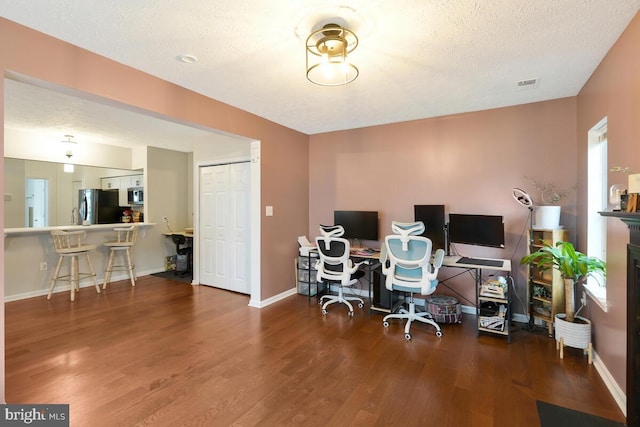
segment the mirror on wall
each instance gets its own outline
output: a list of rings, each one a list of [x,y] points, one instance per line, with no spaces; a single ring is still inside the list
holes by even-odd
[[[71,225],[74,218],[74,210],[78,203],[78,190],[86,188],[116,188],[113,183],[118,181],[119,177],[137,176],[142,181],[142,171],[74,165],[73,172],[65,172],[64,164],[60,163],[38,161],[12,158],[5,158],[4,223],[4,228],[43,227]],[[120,204],[126,207],[126,188],[121,191]]]

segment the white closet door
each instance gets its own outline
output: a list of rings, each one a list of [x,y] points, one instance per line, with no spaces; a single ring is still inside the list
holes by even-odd
[[[200,168],[200,205],[201,209],[199,233],[200,256],[199,263],[200,283],[250,295],[249,272],[249,197],[249,162],[230,165],[209,166]]]
[[[250,220],[249,216],[250,176],[250,162],[229,165],[229,177],[228,206],[230,210],[230,218],[228,230],[228,243],[229,255],[227,264],[229,273],[229,289],[241,293],[250,294],[249,270],[250,262]]]

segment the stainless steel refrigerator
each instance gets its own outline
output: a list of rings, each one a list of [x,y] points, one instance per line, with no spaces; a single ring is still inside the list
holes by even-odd
[[[116,223],[121,222],[122,211],[124,208],[119,207],[119,190],[85,189],[79,190],[79,218],[78,225],[103,224]]]

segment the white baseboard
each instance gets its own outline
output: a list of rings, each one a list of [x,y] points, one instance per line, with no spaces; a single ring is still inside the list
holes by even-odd
[[[599,374],[614,399],[626,418],[627,415],[627,399],[624,391],[619,386],[595,350],[593,352],[593,363],[596,370]]]
[[[259,308],[263,308],[274,303],[282,300],[297,293],[297,288],[293,286],[293,288],[276,295],[264,300],[250,300],[248,305],[252,307]]]
[[[9,302],[36,297],[45,296],[48,294],[48,288],[24,293],[4,297],[4,303]],[[123,271],[113,272],[111,280],[112,282],[129,279],[128,272]],[[70,291],[70,285],[64,285],[56,284],[53,294]],[[137,277],[140,277],[164,271],[163,269],[157,269],[137,273]],[[93,287],[94,285],[91,280],[83,279],[80,284],[80,288]],[[98,279],[97,282],[101,288],[103,284],[103,279]]]

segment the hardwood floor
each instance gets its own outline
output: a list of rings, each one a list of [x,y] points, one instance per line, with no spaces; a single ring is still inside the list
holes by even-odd
[[[588,364],[581,351],[569,349],[560,361],[553,341],[542,331],[515,330],[510,345],[501,337],[486,335],[476,337],[473,317],[465,315],[463,324],[442,324],[444,336],[437,339],[432,328],[425,325],[412,326],[413,341],[406,342],[401,324],[395,321],[387,331],[382,325],[382,316],[357,309],[354,318],[348,318],[346,308],[332,305],[323,317],[317,304],[297,295],[262,309],[247,307],[249,297],[203,286],[199,287],[147,275],[133,289],[127,281],[115,282],[99,296],[92,287],[82,288],[72,304],[67,293],[55,294],[50,302],[44,297],[6,303],[6,394],[8,403],[69,403],[71,426],[291,426],[539,426],[536,399],[622,422],[624,418],[593,366]]]

